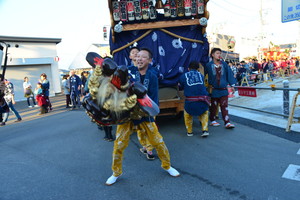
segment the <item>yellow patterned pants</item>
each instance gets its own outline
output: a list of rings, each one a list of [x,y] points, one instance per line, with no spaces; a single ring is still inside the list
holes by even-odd
[[[113,159],[112,163],[112,167],[113,175],[116,176],[120,176],[122,173],[122,169],[123,153],[129,143],[131,133],[132,135],[134,125],[131,121],[117,126],[116,134],[116,138],[114,142]],[[150,144],[156,149],[158,156],[161,161],[161,167],[166,170],[170,168],[171,164],[170,163],[170,157],[169,152],[164,142],[162,137],[158,131],[156,124],[153,122],[143,122],[138,125],[137,126],[137,131],[140,131],[141,135],[146,135]]]
[[[192,133],[193,131],[193,116],[189,114],[184,110],[184,119],[186,128],[188,133]],[[208,131],[208,111],[207,111],[202,114],[203,115],[198,116],[198,118],[201,123],[202,127],[202,131]]]
[[[147,134],[145,134],[145,130],[138,130],[137,132],[137,136],[140,143],[145,149],[146,147],[147,152],[151,152],[153,150],[153,146],[150,143],[147,137]]]

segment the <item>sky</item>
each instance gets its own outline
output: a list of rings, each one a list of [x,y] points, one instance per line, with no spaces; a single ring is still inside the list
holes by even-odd
[[[68,68],[77,54],[81,52],[86,52],[87,48],[93,43],[100,43],[102,40],[102,30],[104,25],[110,25],[110,17],[106,0],[86,0],[82,1],[76,0],[0,0],[0,35],[5,36],[45,37],[46,38],[61,38],[62,42],[57,46],[58,54],[60,58],[59,64],[59,68]]]
[[[284,43],[295,43],[297,38],[300,32],[300,23],[296,21],[292,22],[284,23],[281,22],[281,0],[210,0],[208,4],[208,10],[211,15],[209,20],[208,31],[214,31],[218,28],[220,32],[226,33],[237,36],[244,37],[256,37],[262,30],[265,35],[275,43],[281,44]],[[262,21],[260,15],[260,11],[262,7]],[[300,4],[300,0],[294,0],[299,2]]]
[[[61,38],[62,42],[57,46],[59,59],[59,68],[68,68],[75,56],[79,53],[86,52],[89,46],[93,43],[103,43],[103,36],[102,32],[103,26],[110,24],[110,18],[107,0],[86,0],[82,1],[76,0],[0,0],[0,35],[5,36],[45,37],[48,38]],[[262,31],[276,44],[295,43],[297,38],[299,38],[300,22],[295,22],[281,23],[281,0],[210,0],[208,3],[208,10],[210,13],[207,30],[208,34],[215,32],[231,35],[238,37],[249,37],[254,38]],[[259,13],[262,1],[262,13],[264,26],[261,29],[261,19]]]

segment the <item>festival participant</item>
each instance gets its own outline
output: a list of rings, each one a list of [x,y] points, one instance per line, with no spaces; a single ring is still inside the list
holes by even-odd
[[[76,107],[77,104],[80,109],[80,100],[81,88],[82,82],[79,76],[75,74],[75,72],[76,71],[72,70],[70,72],[69,82],[70,88],[70,96],[73,104],[71,110],[74,110]]]
[[[49,107],[50,112],[52,109],[52,105],[50,101],[49,96],[50,83],[48,79],[47,80],[47,75],[44,73],[43,72],[40,76],[40,80],[39,81],[42,85],[43,90],[43,94],[44,94],[47,101],[47,104]],[[48,108],[47,109],[48,111]]]
[[[131,64],[132,65],[128,66],[129,73],[131,73],[132,77],[135,78],[135,74],[137,70],[137,55],[139,51],[139,48],[135,46],[131,48],[129,53],[129,57],[131,60]],[[148,70],[152,72],[155,76],[159,77],[159,73],[158,69],[154,66],[153,67],[153,63],[152,60],[148,67]],[[130,72],[131,71],[133,72]]]
[[[105,135],[103,139],[104,140],[110,142],[114,141],[114,137],[112,133],[112,129],[113,130],[111,125],[104,126],[98,125],[97,125],[99,130],[103,131],[104,129]],[[84,86],[84,91],[87,96],[89,93],[88,83],[92,73],[93,73],[93,68],[92,68],[90,73],[88,73],[88,76]],[[95,122],[93,119],[92,122]]]
[[[135,46],[133,46],[132,48],[131,46],[129,53],[129,57],[131,60],[131,65],[129,66],[137,66],[137,55],[139,52],[139,48]]]
[[[208,82],[212,89],[211,97],[210,116],[209,116],[212,126],[220,126],[220,124],[214,120],[216,120],[215,115],[218,103],[219,103],[221,109],[222,117],[225,123],[225,128],[234,128],[235,126],[230,122],[228,112],[228,91],[227,87],[229,86],[234,93],[234,86],[236,81],[230,68],[225,62],[221,60],[221,48],[213,48],[211,52],[212,62],[207,63],[205,71],[208,76]]]
[[[202,126],[202,132],[201,137],[205,137],[209,136],[208,127],[208,110],[210,102],[208,95],[207,89],[206,89],[204,81],[204,77],[201,73],[197,71],[199,68],[199,63],[195,61],[190,63],[188,69],[189,71],[184,74],[180,77],[179,84],[179,88],[184,90],[185,99],[184,114],[184,118],[185,124],[187,131],[187,136],[193,136],[193,116],[198,116],[199,121]]]
[[[113,175],[106,180],[106,185],[113,185],[122,174],[122,167],[123,153],[128,145],[131,135],[135,127],[140,131],[147,136],[152,146],[156,149],[158,156],[162,162],[161,167],[165,170],[172,176],[176,177],[180,175],[178,171],[171,166],[169,152],[162,138],[154,121],[153,117],[147,116],[148,117],[143,117],[139,120],[133,120],[117,125],[116,138],[114,145],[112,167]],[[150,50],[146,49],[141,49],[138,55],[137,64],[139,73],[136,73],[137,76],[135,77],[136,81],[142,83],[148,90],[147,94],[154,102],[158,102],[158,78],[149,71],[148,72],[148,67],[152,60],[152,54]]]
[[[145,134],[144,134],[139,130],[137,130],[137,136],[139,141],[142,146],[142,148],[140,148],[141,153],[142,153],[145,155],[148,160],[154,160],[155,158],[154,154],[153,153],[153,147],[150,143]],[[134,81],[137,71],[138,73],[137,60],[137,56],[139,52],[139,48],[135,46],[131,48],[129,52],[129,57],[131,60],[131,64],[132,65],[128,66],[128,70]]]

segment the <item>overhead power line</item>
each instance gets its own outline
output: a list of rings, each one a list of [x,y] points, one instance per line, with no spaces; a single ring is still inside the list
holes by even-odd
[[[257,10],[251,9],[247,8],[249,7],[245,8],[244,8],[232,3],[233,2],[229,2],[226,0],[222,0],[222,1],[227,3],[231,5],[232,6],[244,11],[253,12],[257,12]],[[241,2],[243,1],[238,1]]]
[[[258,14],[258,10],[254,12],[252,13],[254,14],[249,14],[249,15],[246,13],[245,12],[241,13],[235,12],[237,10],[233,10],[227,9],[227,12],[229,12],[236,15],[240,16],[249,17],[253,17]],[[209,1],[208,3],[212,3],[218,7],[224,10],[224,8],[229,8],[223,5],[217,4],[217,3],[213,1]],[[246,8],[245,10],[247,10]]]

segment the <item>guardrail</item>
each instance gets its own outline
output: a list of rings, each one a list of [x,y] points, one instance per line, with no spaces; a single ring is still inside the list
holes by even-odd
[[[267,111],[262,110],[238,105],[231,104],[229,103],[230,106],[246,109],[265,113],[280,116],[286,118],[288,118],[288,123],[286,131],[290,131],[291,124],[296,123],[300,123],[300,117],[295,117],[294,114],[295,108],[300,106],[296,104],[298,95],[300,94],[300,88],[289,88],[289,82],[288,80],[284,80],[283,82],[283,86],[284,87],[280,88],[275,87],[275,85],[271,85],[271,87],[258,87],[252,86],[254,87],[246,86],[235,86],[235,89],[240,90],[238,89],[242,89],[257,90],[255,89],[262,90],[281,91],[283,91],[283,114]],[[290,109],[290,101],[289,94],[290,96],[290,91],[294,91],[298,92],[294,95],[293,99],[293,103]],[[297,118],[297,121],[292,120]]]

